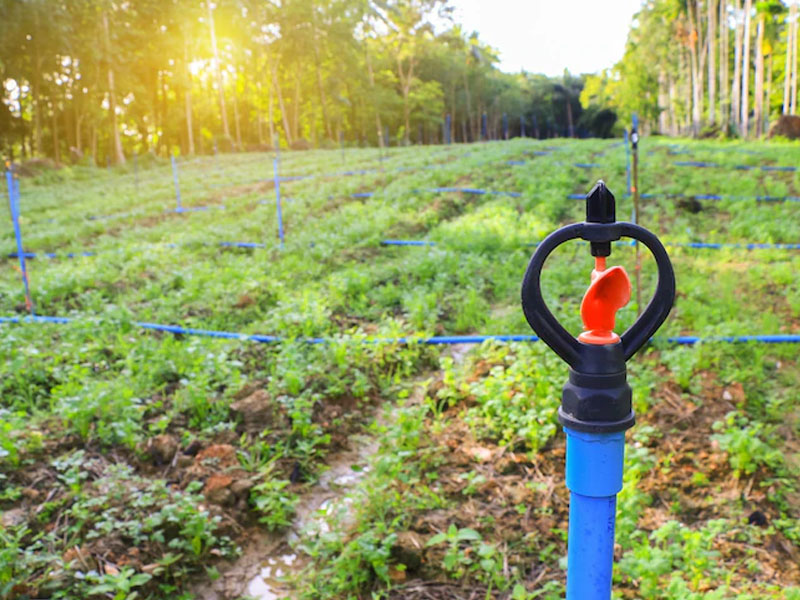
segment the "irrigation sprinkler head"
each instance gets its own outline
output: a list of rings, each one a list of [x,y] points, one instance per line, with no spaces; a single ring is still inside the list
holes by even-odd
[[[531,259],[522,285],[522,307],[528,322],[541,339],[569,364],[569,380],[565,386],[559,416],[561,424],[578,431],[605,432],[623,431],[634,424],[634,416],[631,407],[631,393],[626,381],[626,361],[644,345],[663,322],[671,309],[675,294],[675,280],[670,260],[661,242],[649,231],[635,224],[616,221],[614,196],[603,181],[598,181],[586,197],[586,221],[561,228],[549,235],[538,247]],[[576,339],[554,317],[544,301],[540,286],[541,272],[548,257],[559,245],[574,239],[582,239],[588,242],[595,262],[592,282],[583,299],[581,313],[586,331]],[[658,269],[659,279],[653,299],[635,323],[620,336],[613,332],[616,311],[630,300],[630,280],[622,267],[605,268],[606,257],[611,254],[611,242],[628,237],[639,241],[652,252]]]

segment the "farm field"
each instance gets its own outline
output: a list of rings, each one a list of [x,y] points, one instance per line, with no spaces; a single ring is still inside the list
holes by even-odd
[[[0,512],[0,596],[4,598],[227,598],[556,599],[564,595],[568,495],[564,483],[564,436],[555,418],[567,367],[542,343],[489,340],[479,344],[425,344],[430,336],[532,335],[520,308],[519,289],[534,244],[561,225],[584,219],[583,195],[601,178],[616,195],[619,221],[631,214],[632,200],[626,194],[626,150],[619,140],[516,140],[478,144],[336,151],[282,152],[280,162],[284,246],[279,243],[271,153],[234,154],[178,161],[181,205],[205,210],[177,212],[171,164],[153,159],[111,170],[77,167],[22,174],[20,220],[28,264],[35,313],[71,319],[67,323],[28,322],[10,220],[1,225],[0,317],[21,317],[0,323]],[[796,144],[652,139],[640,142],[640,222],[667,242],[679,289],[674,309],[652,343],[628,364],[638,424],[627,435],[625,485],[618,502],[614,581],[616,599],[800,599],[800,369],[796,344],[728,343],[714,337],[800,333],[800,249],[781,247],[742,248],[734,244],[798,244],[800,232],[800,176],[800,150]],[[555,252],[544,275],[544,291],[556,316],[576,335],[580,330],[579,306],[594,264],[586,246],[574,244]],[[170,331],[142,323],[282,338],[274,343]],[[608,261],[635,273],[634,248],[618,244]],[[640,293],[645,303],[654,287],[654,263],[644,254]],[[636,294],[618,316],[618,332],[631,325],[637,314]],[[384,245],[385,240],[428,241],[435,245]],[[668,340],[691,335],[705,340],[692,346]]]

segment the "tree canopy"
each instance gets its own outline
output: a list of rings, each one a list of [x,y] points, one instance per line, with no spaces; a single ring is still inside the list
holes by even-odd
[[[0,79],[3,83],[3,101],[0,105],[0,146],[8,156],[49,156],[59,162],[86,160],[122,162],[133,153],[186,154],[271,147],[278,136],[284,145],[299,147],[350,144],[423,143],[444,141],[445,115],[449,114],[452,141],[474,141],[483,138],[507,135],[588,135],[596,133],[591,120],[580,120],[582,76],[547,77],[525,73],[510,74],[499,71],[497,52],[454,21],[448,0],[151,0],[0,0]]]

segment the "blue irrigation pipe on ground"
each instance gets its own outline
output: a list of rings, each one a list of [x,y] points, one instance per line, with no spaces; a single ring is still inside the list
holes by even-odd
[[[21,275],[25,296],[26,307],[32,316],[35,312],[30,290],[29,282],[19,220],[19,200],[20,196],[19,187],[19,183],[15,181],[12,170],[10,167],[6,172],[6,178],[9,200],[9,204],[17,249],[17,257],[19,261]]]
[[[725,249],[723,248],[752,250],[763,249],[796,250],[800,249],[800,243],[762,243],[758,242],[748,243],[723,243],[701,242],[662,242],[666,247],[678,247],[698,249]],[[437,242],[425,240],[412,240],[386,239],[379,243],[384,246],[436,246]],[[613,244],[617,246],[635,246],[635,240],[630,241],[618,241]],[[529,242],[522,245],[528,247],[537,246],[540,242]],[[577,242],[585,244],[587,242]]]
[[[489,190],[473,188],[441,187],[436,188],[427,188],[419,190],[412,190],[416,193],[422,192],[445,193],[461,193],[479,195],[501,195],[513,197],[520,197],[523,195],[518,192],[503,191]]]
[[[463,344],[480,344],[487,341],[508,342],[537,342],[541,339],[536,335],[513,334],[475,335],[422,337],[414,336],[387,338],[354,338],[357,342],[373,344],[411,344],[440,345]],[[143,322],[133,322],[135,326],[150,330],[162,331],[180,335],[190,335],[266,343],[293,341],[314,344],[340,342],[340,338],[289,338],[277,336],[210,330]],[[664,341],[671,344],[684,345],[692,345],[704,343],[762,343],[769,344],[800,343],[800,334],[768,334],[763,335],[713,336],[706,337],[692,336],[679,336],[663,338],[650,338],[653,342]],[[13,324],[38,323],[52,323],[65,324],[80,321],[76,318],[47,316],[15,316],[11,317],[0,317],[0,323]]]
[[[276,205],[278,225],[278,230],[280,242],[280,247],[284,248],[284,231],[282,217],[282,212],[280,194],[280,182],[278,162],[277,157],[273,160],[273,164],[276,199]]]
[[[785,172],[795,172],[798,168],[794,166],[757,165],[734,165],[732,168],[736,170],[755,170]],[[677,161],[673,163],[677,166],[685,166],[701,168],[723,168],[725,167],[716,163],[699,161]]]
[[[662,193],[645,193],[640,195],[640,198],[649,199],[660,197],[671,198],[693,198],[699,200],[719,200],[748,201],[753,200],[757,202],[800,202],[800,196],[779,196],[757,195],[753,196],[721,194],[709,194],[705,193],[697,194],[688,194],[664,192]],[[585,194],[572,193],[567,195],[567,199],[574,199],[585,200]]]

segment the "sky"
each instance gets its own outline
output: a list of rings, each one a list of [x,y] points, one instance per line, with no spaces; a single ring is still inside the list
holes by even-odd
[[[451,0],[451,5],[455,7],[454,20],[462,24],[467,32],[478,31],[482,41],[499,50],[502,71],[517,72],[521,70],[553,76],[562,74],[565,67],[575,74],[593,73],[612,66],[622,57],[632,18],[642,5],[642,0]]]

